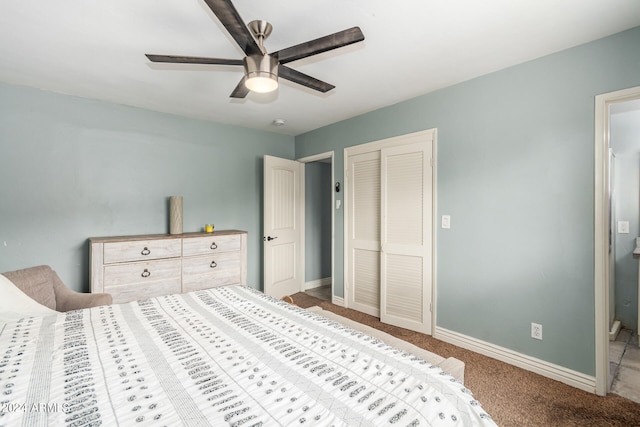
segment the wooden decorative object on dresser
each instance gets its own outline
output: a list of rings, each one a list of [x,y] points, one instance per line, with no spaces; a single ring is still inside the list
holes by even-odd
[[[170,235],[149,235],[90,238],[90,266],[91,292],[110,293],[114,303],[122,303],[144,298],[175,293],[181,293],[230,284],[246,285],[247,269],[247,235],[245,231],[229,230],[210,233],[189,233]]]

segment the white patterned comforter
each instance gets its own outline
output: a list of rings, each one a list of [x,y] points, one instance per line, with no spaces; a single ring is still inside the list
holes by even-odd
[[[459,381],[424,361],[322,317],[266,296],[250,288],[230,286],[180,295],[172,295],[129,303],[75,311],[44,317],[27,317],[14,322],[1,324],[0,339],[0,425],[53,426],[160,426],[351,425],[356,426],[379,425],[417,426],[436,425],[496,425]]]

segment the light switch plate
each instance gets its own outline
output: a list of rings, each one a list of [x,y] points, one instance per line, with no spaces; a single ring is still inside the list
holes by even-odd
[[[618,233],[621,234],[628,234],[629,232],[629,221],[618,221]]]
[[[442,215],[441,220],[441,228],[444,229],[450,229],[451,227],[451,222],[450,215]]]

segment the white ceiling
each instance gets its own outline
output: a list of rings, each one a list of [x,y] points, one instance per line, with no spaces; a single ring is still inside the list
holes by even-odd
[[[261,18],[272,23],[274,31],[265,44],[268,51],[274,51],[358,25],[366,36],[364,42],[290,63],[290,67],[335,85],[335,89],[323,95],[281,79],[279,89],[273,94],[251,94],[244,100],[232,100],[229,95],[242,76],[242,67],[176,64],[151,64],[143,54],[148,53],[242,59],[243,54],[203,0],[5,0],[0,3],[0,81],[83,97],[97,99],[190,117],[286,134],[295,135],[513,65],[584,43],[640,25],[640,0],[328,0],[317,1],[285,0],[235,0],[234,4],[245,22]],[[285,126],[276,127],[271,124],[276,117],[286,120]]]

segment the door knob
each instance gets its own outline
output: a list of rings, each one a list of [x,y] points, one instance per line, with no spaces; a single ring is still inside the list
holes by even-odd
[[[262,239],[268,241],[269,241],[277,239],[277,237],[266,236],[268,237]]]

